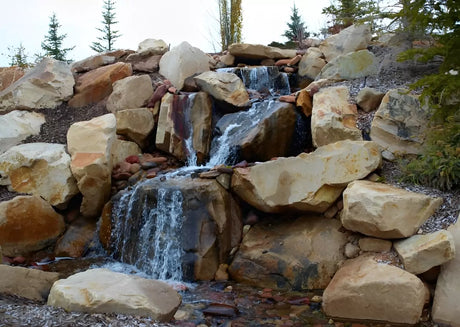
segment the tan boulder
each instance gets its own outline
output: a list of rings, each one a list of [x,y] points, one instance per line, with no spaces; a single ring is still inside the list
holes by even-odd
[[[356,100],[357,104],[360,108],[366,112],[369,112],[377,109],[381,103],[382,99],[385,94],[379,91],[372,88],[366,87],[365,87],[358,92]]]
[[[201,73],[210,70],[209,58],[207,54],[197,48],[193,47],[187,42],[182,42],[181,44],[175,47],[163,55],[160,61],[160,74],[167,78],[179,91],[183,87],[185,79],[197,73]]]
[[[0,264],[0,294],[7,294],[37,301],[45,301],[47,298],[53,283],[59,279],[59,274],[55,272],[47,272],[36,269],[31,269],[20,267],[9,266]]]
[[[0,67],[0,91],[2,91],[22,77],[23,77],[25,73],[23,68],[17,66],[13,66],[11,67]]]
[[[111,153],[112,161],[112,167],[113,167],[118,163],[125,160],[128,156],[137,155],[141,154],[142,152],[141,148],[135,143],[130,141],[115,139],[112,145]]]
[[[175,95],[168,93],[162,98],[155,141],[157,149],[170,153],[182,161],[186,161],[188,157],[196,155],[197,163],[203,163],[209,152],[211,137],[212,103],[210,97],[204,92],[199,92],[193,95]]]
[[[85,73],[77,78],[75,88],[75,94],[68,102],[69,106],[74,107],[81,107],[92,103],[96,103],[102,100],[111,94],[113,89],[112,84],[116,81],[132,75],[132,68],[131,64],[120,62],[98,68]]]
[[[422,235],[415,235],[407,239],[394,242],[394,247],[403,262],[405,270],[414,274],[421,274],[436,266],[443,264],[455,257],[455,247],[454,240],[450,232],[443,230],[441,230],[430,234]]]
[[[246,58],[251,59],[261,59],[259,60],[268,59],[275,59],[292,58],[296,56],[296,50],[286,49],[282,49],[274,47],[257,44],[249,44],[240,43],[236,44],[233,44],[229,46],[228,50],[230,54],[236,57]]]
[[[371,33],[369,25],[361,24],[363,25],[352,25],[348,28],[344,29],[339,33],[331,36],[320,43],[319,48],[325,56],[327,62],[329,62],[333,59],[341,55],[360,50],[366,49],[369,44],[371,40]]]
[[[349,80],[378,74],[378,61],[376,56],[368,50],[360,50],[354,52],[346,53],[334,58],[325,65],[316,79],[327,79],[340,81],[341,80]]]
[[[61,257],[68,257],[79,258],[83,256],[90,246],[90,244],[94,239],[97,228],[97,223],[95,219],[91,218],[78,217],[77,219],[70,224],[63,235],[57,240],[53,255]]]
[[[40,196],[54,206],[66,206],[67,202],[75,195],[79,193],[75,180],[70,169],[70,157],[65,150],[65,145],[46,143],[29,143],[12,147],[7,151],[0,155],[0,172],[3,177],[8,177],[12,189],[18,192]]]
[[[200,87],[202,91],[206,92],[218,100],[223,101],[237,107],[247,106],[249,101],[249,95],[242,80],[234,73],[218,72],[205,72],[199,75],[194,78],[198,86]]]
[[[110,112],[115,113],[120,110],[129,109],[140,108],[145,106],[153,94],[153,88],[150,76],[145,74],[145,75],[130,76],[114,82],[112,86],[113,87],[113,91],[108,98],[106,106]]]
[[[323,294],[323,309],[327,316],[350,319],[375,320],[396,323],[414,324],[419,321],[425,301],[426,290],[422,281],[414,275],[394,266],[378,262],[371,256],[361,256],[348,262],[341,268],[337,272]]]
[[[220,57],[220,62],[222,62],[225,66],[230,67],[234,65],[235,61],[235,56],[234,56],[230,54],[226,54],[221,56]]]
[[[99,55],[92,56],[76,62],[72,63],[71,68],[72,72],[79,73],[88,72],[88,71],[96,69],[102,66],[104,66],[115,63],[116,59],[116,57],[105,54],[97,54]]]
[[[71,166],[71,170],[77,181],[77,185],[83,196],[80,212],[85,216],[98,216],[110,195],[112,162],[111,153],[112,145],[116,137],[116,119],[114,114],[107,114],[90,120],[74,123],[69,129],[67,135],[68,150],[72,157]]]
[[[33,109],[54,108],[63,102],[71,98],[73,94],[75,81],[70,69],[69,65],[62,61],[58,61],[51,58],[45,58],[32,69],[27,72],[23,77],[0,92],[0,113],[8,112],[17,109]]]
[[[137,108],[133,109],[121,110],[116,113],[117,127],[117,134],[122,135],[133,141],[137,143],[141,148],[146,146],[149,140],[148,139],[154,128],[155,124],[154,117],[150,109],[146,108]]]
[[[390,251],[393,244],[391,241],[387,240],[368,237],[364,237],[360,239],[359,240],[359,246],[362,251],[369,252],[385,252]]]
[[[396,89],[388,91],[383,98],[372,122],[370,135],[371,139],[377,143],[384,149],[396,155],[413,154],[420,154],[422,146],[425,140],[427,127],[429,119],[429,109],[425,106],[421,106],[417,96],[407,94],[407,90]]]
[[[318,147],[346,139],[357,141],[362,140],[361,131],[357,128],[356,123],[358,113],[355,105],[349,103],[349,95],[348,88],[344,86],[339,86],[322,89],[313,96],[313,107],[311,123],[313,146]]]
[[[312,47],[307,49],[306,53],[303,55],[298,67],[299,67],[298,73],[300,77],[305,77],[309,79],[314,80],[318,76],[322,69],[326,64],[323,53],[318,48]]]
[[[26,255],[34,251],[40,250],[54,243],[58,237],[62,234],[65,228],[65,224],[62,216],[55,212],[49,203],[37,196],[18,196],[11,200],[0,202],[0,244],[3,255],[10,256]]]
[[[43,114],[34,112],[16,110],[0,116],[0,154],[24,140],[31,135],[39,135],[41,127],[45,122],[45,118]]]
[[[456,251],[456,257],[441,266],[441,272],[437,280],[432,309],[432,317],[434,322],[441,324],[445,324],[454,327],[460,327],[460,312],[459,308],[460,300],[460,280],[459,276],[460,270],[460,214],[457,222],[449,227],[448,230],[453,237]]]
[[[150,55],[144,56],[137,53],[133,53],[126,58],[126,62],[131,64],[134,71],[143,72],[147,73],[158,72],[159,68],[159,65],[162,55]]]
[[[416,233],[419,228],[437,209],[442,203],[442,198],[432,198],[426,195],[408,191],[403,189],[381,183],[360,180],[350,183],[343,194],[344,207],[341,214],[341,220],[344,227],[352,231],[379,238],[389,239],[409,237]]]
[[[141,42],[138,46],[137,53],[142,56],[161,55],[165,54],[169,49],[169,47],[167,43],[161,39],[145,39],[145,40]]]
[[[112,313],[151,317],[155,320],[162,322],[170,321],[181,303],[181,296],[169,285],[161,281],[145,279],[135,276],[113,272],[106,269],[91,269],[84,272],[78,273],[54,283],[49,296],[47,304],[51,306],[60,307],[68,311],[77,311],[93,313]]]
[[[312,115],[313,105],[312,97],[310,95],[305,89],[303,89],[297,93],[296,100],[296,107],[300,107],[302,111],[306,117],[310,117]]]
[[[377,146],[374,142],[356,141],[347,141],[338,142],[321,147],[311,153],[302,153],[296,157],[282,158],[267,162],[257,164],[251,167],[235,169],[232,178],[232,191],[248,203],[260,210],[274,213],[290,211],[303,211],[324,212],[332,205],[341,194],[346,185],[354,180],[363,178],[380,166],[381,162],[381,156]]]
[[[347,240],[346,234],[340,231],[341,225],[339,221],[325,219],[321,217],[309,216],[303,216],[294,220],[284,219],[275,219],[254,225],[245,236],[233,261],[229,268],[231,278],[239,282],[263,288],[304,290],[319,289],[324,289],[328,284],[341,263],[346,258],[341,254]]]

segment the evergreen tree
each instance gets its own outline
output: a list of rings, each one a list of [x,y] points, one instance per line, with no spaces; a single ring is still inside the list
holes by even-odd
[[[115,19],[115,1],[111,0],[104,0],[104,10],[105,10],[102,14],[103,18],[102,23],[104,28],[98,28],[96,29],[104,34],[102,37],[98,37],[99,42],[93,42],[90,48],[95,51],[100,53],[114,50],[114,43],[117,38],[120,37],[119,31],[113,30],[113,25],[119,23]]]
[[[305,23],[303,22],[301,17],[298,12],[298,8],[296,7],[294,2],[294,5],[292,9],[292,13],[290,17],[290,23],[287,23],[288,29],[284,32],[283,36],[285,36],[290,41],[298,42],[300,44],[304,38],[308,37],[310,34],[307,30],[305,26]]]
[[[45,51],[45,55],[53,58],[57,60],[66,61],[66,56],[67,52],[72,50],[75,47],[67,48],[62,49],[62,43],[67,34],[59,35],[58,30],[61,26],[59,23],[54,12],[50,19],[49,30],[47,35],[45,37],[45,41],[41,43],[41,48]]]
[[[16,48],[12,47],[8,47],[8,49],[10,53],[8,56],[10,59],[10,66],[18,66],[22,68],[26,68],[30,66],[30,65],[27,60],[27,54],[25,53],[25,49],[21,42],[20,45]]]
[[[218,0],[219,14],[219,20],[221,40],[222,51],[226,50],[231,44],[241,42],[242,38],[242,13],[241,0]]]

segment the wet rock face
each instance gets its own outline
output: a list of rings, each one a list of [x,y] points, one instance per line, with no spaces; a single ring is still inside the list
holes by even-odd
[[[337,269],[339,264],[344,258],[341,250],[347,241],[345,234],[339,231],[341,224],[335,220],[328,220],[321,217],[309,216],[303,216],[294,220],[284,219],[272,220],[255,225],[249,231],[244,238],[238,252],[229,268],[230,275],[236,281],[260,287],[279,289],[292,289],[296,290],[309,289],[324,289]]]
[[[171,214],[174,210],[183,229],[172,234],[178,239],[179,244],[169,246],[177,246],[178,263],[182,262],[181,267],[176,268],[183,271],[183,277],[187,280],[212,280],[221,263],[226,263],[231,249],[239,244],[242,232],[241,213],[238,205],[229,193],[214,180],[197,180],[188,178],[170,179],[163,181],[158,178],[140,184],[127,201],[123,203],[123,198],[113,201],[111,218],[113,223],[107,223],[107,211],[104,217],[103,229],[112,231],[101,232],[107,242],[107,235],[112,235],[110,247],[114,257],[128,263],[134,264],[148,273],[161,275],[162,272],[154,271],[151,262],[156,256],[164,256],[157,253],[152,239],[163,234],[159,227],[161,223],[159,219],[168,219],[165,223],[169,226],[176,224]],[[163,244],[158,250],[163,251],[167,245]],[[170,216],[162,217],[160,213],[166,214],[165,209]],[[170,198],[165,204],[164,197]]]

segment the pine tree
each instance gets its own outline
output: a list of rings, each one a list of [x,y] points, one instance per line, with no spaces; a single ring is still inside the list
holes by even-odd
[[[290,17],[290,23],[287,23],[288,29],[284,32],[283,36],[285,36],[289,41],[298,42],[300,46],[300,44],[304,38],[308,37],[310,34],[307,30],[305,26],[305,23],[303,22],[301,17],[298,12],[298,8],[296,7],[294,2],[294,5],[292,9],[292,13]]]
[[[60,35],[58,33],[58,29],[62,26],[58,22],[55,12],[54,14],[50,17],[50,21],[48,35],[45,36],[45,41],[40,44],[42,48],[45,52],[45,56],[51,57],[57,60],[66,61],[66,56],[67,52],[71,51],[75,47],[67,48],[62,49],[62,43],[66,36],[66,34]]]
[[[22,68],[26,68],[30,66],[30,65],[27,60],[27,55],[25,51],[25,49],[22,43],[20,43],[20,44],[17,48],[9,47],[8,48],[8,49],[10,53],[8,56],[10,59],[10,66],[18,66]]]
[[[119,31],[113,30],[113,25],[119,23],[115,19],[115,1],[111,0],[104,0],[104,10],[105,10],[102,14],[103,18],[102,23],[104,28],[97,28],[97,30],[103,33],[103,36],[97,38],[102,42],[93,42],[90,46],[91,49],[99,53],[110,51],[114,50],[113,46],[116,39],[122,35],[119,34]]]
[[[241,42],[242,36],[242,15],[241,0],[218,0],[219,12],[219,19],[221,39],[221,43],[222,51],[226,50],[231,44]]]

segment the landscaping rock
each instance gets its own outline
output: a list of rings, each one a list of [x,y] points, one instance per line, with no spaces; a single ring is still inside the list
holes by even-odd
[[[367,87],[365,87],[359,91],[357,95],[356,102],[359,107],[366,112],[369,112],[375,110],[379,107],[383,97],[385,94],[375,89]]]
[[[112,86],[113,87],[113,91],[108,98],[106,106],[110,112],[115,113],[121,110],[139,108],[144,107],[152,96],[154,91],[153,89],[152,82],[149,75],[138,75],[134,76],[130,76],[114,82]]]
[[[99,67],[104,66],[115,63],[116,59],[116,57],[107,55],[108,54],[97,54],[99,55],[92,56],[76,62],[72,63],[71,68],[72,72],[78,73],[82,73],[99,68]]]
[[[169,47],[167,43],[161,39],[145,39],[145,40],[141,42],[138,46],[137,53],[142,56],[161,55],[165,54],[169,49]]]
[[[136,156],[142,153],[141,149],[136,143],[129,141],[117,139],[113,142],[111,150],[112,166],[113,167],[114,166],[121,161],[124,161],[126,157],[132,156]]]
[[[121,110],[116,113],[117,127],[117,134],[126,136],[130,140],[134,141],[142,148],[146,146],[148,142],[148,139],[155,126],[154,117],[150,109],[146,108],[137,108],[135,109]]]
[[[296,56],[296,50],[286,49],[282,49],[274,47],[257,44],[250,44],[236,43],[229,46],[228,50],[230,54],[236,57],[251,59],[261,59],[259,60],[268,59],[275,59],[292,58]]]
[[[303,55],[301,60],[299,63],[299,68],[298,72],[299,76],[309,78],[307,79],[315,80],[317,76],[318,76],[322,69],[326,64],[323,54],[319,48],[312,47],[307,49],[306,53]]]
[[[39,135],[41,127],[45,122],[45,117],[40,113],[16,110],[0,116],[0,154],[24,140],[31,135]]]
[[[378,60],[374,54],[367,50],[359,50],[361,51],[352,52],[338,56],[327,63],[322,69],[320,73],[316,78],[319,79],[327,79],[339,81],[344,80],[349,80],[366,77],[372,75],[376,75],[378,72]]]
[[[392,242],[388,240],[378,239],[376,238],[364,237],[359,240],[359,246],[362,251],[369,252],[383,252],[390,251],[392,246]]]
[[[23,68],[17,66],[13,66],[11,67],[0,67],[0,92],[2,91],[15,82],[25,75],[25,73]]]

